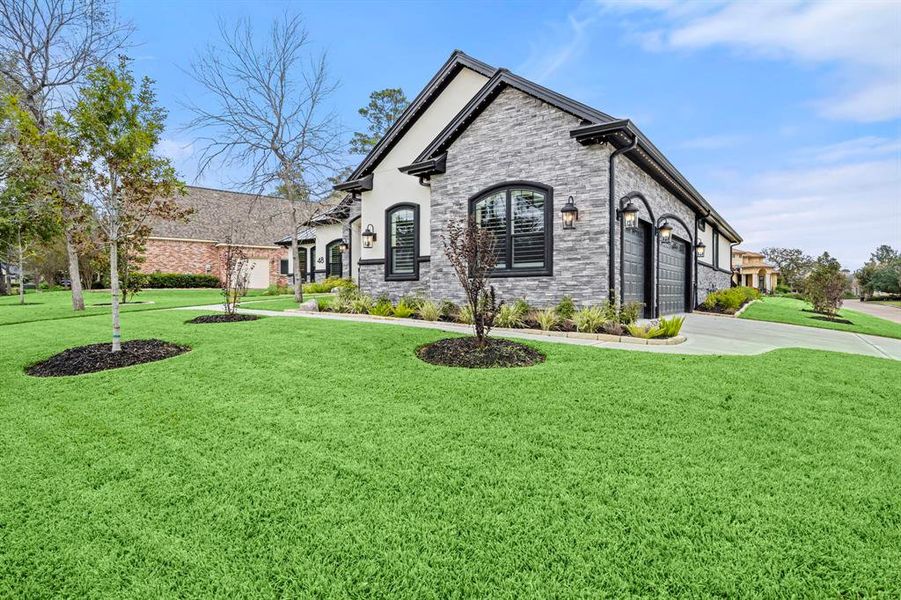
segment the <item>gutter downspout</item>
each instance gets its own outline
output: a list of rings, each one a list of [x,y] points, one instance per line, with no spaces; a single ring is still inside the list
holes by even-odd
[[[697,248],[692,248],[694,269],[693,278],[693,298],[692,300],[693,306],[689,307],[689,312],[693,312],[694,307],[699,304],[698,301],[698,282],[699,276],[698,261]],[[695,229],[694,233],[695,241],[695,247],[699,243],[698,236],[700,216],[696,211],[695,216]],[[710,216],[711,211],[707,210],[706,214],[702,217],[705,219]],[[713,253],[715,249],[711,248],[711,253]],[[712,265],[716,268],[719,265]]]
[[[608,176],[609,204],[608,221],[609,254],[608,269],[608,295],[609,299],[612,304],[616,304],[616,246],[615,242],[616,220],[616,211],[615,204],[616,200],[615,183],[615,159],[618,155],[626,153],[636,149],[638,141],[637,136],[635,136],[629,145],[613,151],[609,157]]]

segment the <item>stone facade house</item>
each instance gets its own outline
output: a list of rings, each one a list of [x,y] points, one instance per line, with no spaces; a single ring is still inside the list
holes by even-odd
[[[618,119],[456,50],[349,178],[335,189],[350,194],[338,238],[336,229],[315,238],[345,250],[327,255],[326,261],[341,260],[341,273],[354,279],[365,293],[395,297],[414,294],[461,302],[463,292],[443,251],[442,237],[450,221],[471,218],[494,233],[499,257],[492,282],[502,299],[523,298],[535,306],[553,305],[567,295],[583,306],[609,299],[642,302],[647,317],[689,311],[711,291],[731,285],[731,246],[742,238],[629,119]]]
[[[763,293],[771,293],[775,290],[778,283],[779,272],[776,266],[766,263],[764,254],[737,248],[732,248],[733,284],[740,286],[754,287]]]
[[[141,272],[148,273],[210,274],[220,278],[221,252],[227,240],[243,248],[248,257],[251,268],[248,277],[248,288],[265,288],[286,279],[280,272],[286,268],[288,251],[274,242],[292,228],[288,202],[280,198],[189,186],[186,195],[177,200],[182,207],[194,210],[186,222],[160,220],[152,223],[152,233],[147,242]]]

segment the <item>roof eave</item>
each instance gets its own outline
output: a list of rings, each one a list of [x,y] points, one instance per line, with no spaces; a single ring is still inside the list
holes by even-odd
[[[446,173],[446,164],[447,154],[446,152],[433,159],[413,163],[409,165],[397,168],[399,171],[405,174],[418,177],[427,177],[436,174]]]
[[[348,180],[343,183],[333,186],[333,190],[354,193],[366,191],[371,191],[373,188],[373,176],[371,173],[364,177]]]

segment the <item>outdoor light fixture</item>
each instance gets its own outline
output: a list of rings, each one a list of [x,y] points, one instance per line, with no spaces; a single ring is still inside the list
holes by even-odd
[[[672,239],[672,234],[673,228],[666,219],[659,227],[658,231],[661,237],[661,242],[664,244],[670,244]]]
[[[374,232],[374,228],[372,224],[368,224],[366,230],[361,234],[362,240],[362,246],[365,248],[372,248],[374,243],[376,239],[376,233]]]
[[[574,222],[579,219],[579,212],[575,205],[573,196],[570,195],[566,203],[561,209],[563,224],[563,228],[569,230],[574,229]]]
[[[638,231],[638,221],[639,207],[630,201],[627,205],[620,210],[623,218],[623,224],[625,228],[630,231]]]
[[[701,258],[705,256],[705,252],[706,246],[703,242],[704,241],[699,241],[696,246],[696,253],[699,258]]]
[[[346,241],[342,241],[339,246],[339,248],[340,252],[345,253],[349,250],[349,245]]]

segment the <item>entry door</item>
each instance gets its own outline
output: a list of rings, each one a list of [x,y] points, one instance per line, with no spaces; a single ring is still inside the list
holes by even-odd
[[[686,312],[687,282],[687,261],[688,255],[686,243],[673,237],[670,244],[659,244],[659,283],[658,292],[660,312],[661,315]]]
[[[639,228],[635,231],[626,230],[623,234],[623,298],[625,303],[634,301],[643,303],[645,307],[644,311],[646,315],[648,308],[647,289],[648,280],[647,271],[647,252],[650,246],[647,242],[648,238],[647,229],[644,223],[639,223]]]

